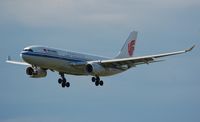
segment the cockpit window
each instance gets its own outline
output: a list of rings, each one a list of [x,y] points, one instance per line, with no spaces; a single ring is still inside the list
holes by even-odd
[[[31,49],[24,49],[24,51],[33,52],[33,50]]]

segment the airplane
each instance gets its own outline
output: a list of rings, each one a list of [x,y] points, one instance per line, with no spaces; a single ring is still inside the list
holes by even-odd
[[[45,46],[31,46],[24,48],[20,55],[23,61],[17,61],[11,60],[11,58],[9,55],[6,62],[14,64],[25,65],[27,66],[26,70],[26,74],[32,78],[41,78],[47,76],[47,70],[56,71],[59,73],[60,77],[58,80],[58,82],[63,88],[70,87],[70,83],[65,79],[65,74],[74,75],[79,75],[92,76],[91,80],[95,83],[96,86],[103,86],[104,82],[99,78],[102,77],[109,76],[124,72],[131,68],[138,66],[136,65],[148,64],[163,61],[159,58],[185,53],[190,51],[196,46],[194,45],[188,49],[168,53],[164,53],[160,54],[135,57],[134,56],[135,47],[138,31],[132,31],[117,56],[113,58],[110,58],[99,56],[83,53],[68,51],[60,49],[53,48]]]

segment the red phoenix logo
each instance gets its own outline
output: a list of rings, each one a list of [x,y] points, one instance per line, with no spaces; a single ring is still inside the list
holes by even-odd
[[[133,40],[129,42],[128,45],[128,52],[129,56],[132,56],[133,54],[133,52],[135,48],[135,40]]]

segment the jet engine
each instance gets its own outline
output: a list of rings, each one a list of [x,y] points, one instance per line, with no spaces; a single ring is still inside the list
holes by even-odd
[[[88,63],[86,66],[86,70],[89,74],[98,75],[106,70],[105,69],[105,68],[100,65],[101,64],[95,63]]]
[[[41,68],[36,68],[28,67],[26,70],[26,74],[30,76],[32,78],[37,78],[46,77],[47,73],[47,71]]]

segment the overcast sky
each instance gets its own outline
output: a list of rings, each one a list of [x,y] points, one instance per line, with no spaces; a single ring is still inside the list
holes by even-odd
[[[0,122],[28,122],[42,121],[97,122],[101,122],[105,121],[114,122],[128,121],[137,122],[187,122],[189,121],[196,122],[200,121],[200,64],[200,4],[200,0],[124,0],[1,0],[0,3],[0,68],[1,75],[0,96]],[[172,57],[165,58],[165,62],[139,66],[121,74],[115,76],[102,78],[105,82],[103,87],[96,87],[91,81],[91,77],[67,76],[68,81],[71,83],[71,87],[66,89],[61,88],[56,81],[59,77],[58,73],[53,73],[49,71],[47,78],[37,79],[32,79],[25,75],[25,67],[5,63],[6,57],[10,54],[14,60],[21,60],[19,54],[24,47],[31,45],[45,45],[63,49],[96,54],[111,57],[115,56],[132,30],[139,31],[135,54],[137,56],[154,54],[184,49],[196,44],[196,48],[190,53]]]

